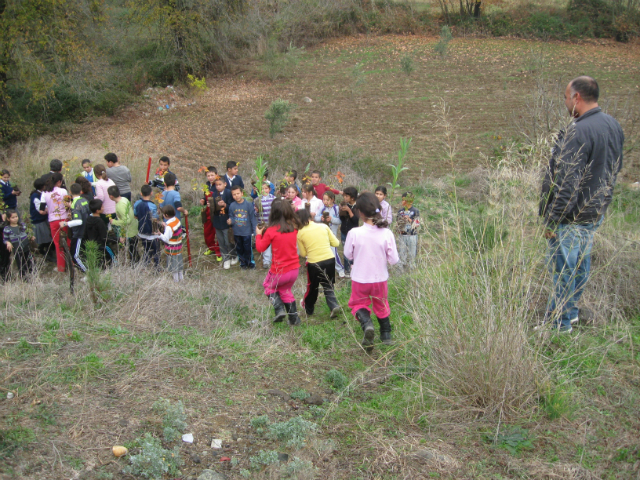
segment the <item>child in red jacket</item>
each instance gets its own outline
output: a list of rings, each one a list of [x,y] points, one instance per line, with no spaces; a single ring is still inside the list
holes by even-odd
[[[263,283],[266,294],[274,307],[275,313],[274,323],[283,321],[287,315],[289,325],[299,325],[301,321],[298,315],[296,303],[292,288],[298,276],[299,270],[299,260],[297,250],[297,231],[300,227],[300,223],[290,203],[277,198],[272,202],[268,226],[262,229],[256,228],[256,249],[262,253],[272,246],[272,258],[271,267]]]

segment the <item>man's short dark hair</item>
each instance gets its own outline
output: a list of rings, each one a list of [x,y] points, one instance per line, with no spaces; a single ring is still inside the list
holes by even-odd
[[[343,194],[349,196],[355,200],[357,199],[358,193],[356,187],[350,186],[348,187],[347,187],[343,190]]]
[[[75,183],[70,186],[70,193],[74,195],[80,195],[82,192],[82,188],[80,184],[76,183]]]
[[[108,195],[113,197],[115,198],[119,198],[120,196],[121,195],[118,187],[114,185],[110,186],[109,186],[107,190]]]
[[[171,162],[169,158],[170,157],[164,156],[159,159],[159,162],[167,163],[169,166]]]
[[[176,175],[172,173],[167,173],[166,175],[165,173],[164,180],[165,186],[175,186],[176,180]]]
[[[570,89],[571,91],[579,93],[581,97],[585,102],[590,103],[594,103],[598,101],[599,95],[599,87],[597,82],[594,78],[587,76],[581,76],[572,80],[570,84]]]
[[[113,163],[117,163],[118,161],[117,155],[114,153],[107,153],[104,157],[105,161]]]
[[[243,191],[242,187],[239,185],[234,185],[231,189],[232,192],[236,190],[238,190]]]
[[[228,170],[233,168],[237,166],[237,162],[233,161],[228,161],[226,165],[226,169]]]
[[[103,204],[102,200],[98,199],[94,199],[89,202],[89,209],[91,213],[95,213],[101,208]]]
[[[50,170],[53,172],[60,172],[62,169],[63,165],[62,161],[61,161],[57,159],[54,159],[50,161]]]
[[[152,193],[152,187],[149,185],[142,185],[141,188],[141,192],[142,196],[150,196]]]

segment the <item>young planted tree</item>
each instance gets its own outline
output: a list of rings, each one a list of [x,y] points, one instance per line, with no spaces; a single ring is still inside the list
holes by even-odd
[[[398,180],[400,173],[408,169],[404,164],[408,150],[412,140],[411,138],[408,139],[402,138],[400,140],[400,149],[398,152],[398,160],[397,165],[389,164],[392,170],[393,181],[388,183],[391,187],[391,196],[393,196],[395,189],[398,185]]]
[[[255,203],[259,211],[260,219],[262,219],[263,213],[262,203],[260,198],[262,182],[264,181],[264,176],[267,171],[268,166],[268,162],[265,161],[263,156],[259,155],[256,159],[254,168],[253,172],[256,177],[257,192],[258,196],[255,200]]]

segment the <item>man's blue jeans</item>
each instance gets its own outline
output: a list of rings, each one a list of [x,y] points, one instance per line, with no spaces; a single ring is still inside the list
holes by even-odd
[[[553,326],[562,330],[569,330],[571,326],[571,320],[578,317],[578,309],[577,304],[583,292],[590,273],[591,255],[594,233],[601,224],[603,217],[597,223],[588,225],[566,224],[559,224],[556,230],[556,237],[548,240],[548,265],[553,277],[553,287],[547,308],[547,319],[553,319]]]

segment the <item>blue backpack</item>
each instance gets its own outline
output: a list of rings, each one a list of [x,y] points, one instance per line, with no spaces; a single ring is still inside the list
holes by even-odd
[[[151,210],[149,207],[149,201],[143,200],[138,205],[137,213],[138,221],[138,229],[140,234],[147,235],[152,235],[153,233],[152,223],[153,215]]]

